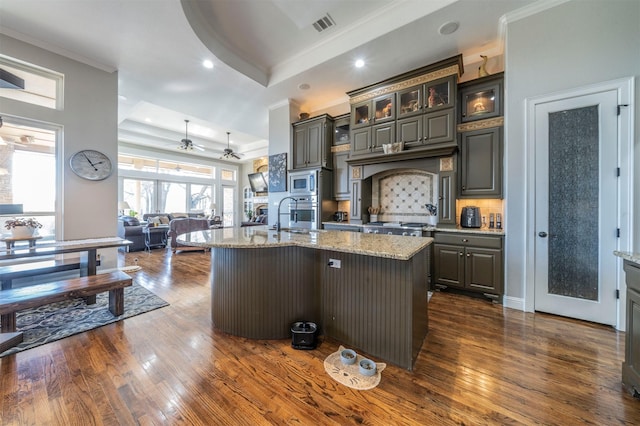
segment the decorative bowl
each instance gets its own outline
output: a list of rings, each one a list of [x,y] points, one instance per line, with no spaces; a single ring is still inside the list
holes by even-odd
[[[350,365],[355,363],[357,356],[356,352],[350,349],[344,349],[340,354],[340,358],[342,363],[346,365]]]
[[[377,369],[376,363],[371,360],[367,359],[362,359],[359,364],[359,373],[365,376],[372,376],[376,374],[376,367]]]

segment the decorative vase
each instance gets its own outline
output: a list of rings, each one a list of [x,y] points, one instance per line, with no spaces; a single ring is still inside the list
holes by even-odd
[[[32,237],[35,231],[35,228],[27,226],[17,226],[12,228],[11,229],[12,237],[15,238],[27,238]]]

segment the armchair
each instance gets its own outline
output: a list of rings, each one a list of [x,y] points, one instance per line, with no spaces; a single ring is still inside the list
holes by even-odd
[[[122,247],[121,250],[132,251],[145,250],[145,238],[143,232],[143,227],[140,223],[137,218],[129,216],[120,216],[118,219],[118,228],[117,233],[118,237],[132,241],[132,244],[126,247]]]
[[[169,230],[168,235],[171,240],[171,248],[174,254],[178,250],[205,250],[200,247],[191,247],[182,245],[177,242],[177,236],[199,230],[209,230],[210,227],[208,218],[178,218],[172,220],[169,224]]]

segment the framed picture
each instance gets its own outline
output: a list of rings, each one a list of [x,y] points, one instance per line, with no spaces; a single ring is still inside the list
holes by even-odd
[[[287,153],[282,153],[269,156],[269,177],[268,181],[269,188],[269,192],[286,192],[287,190],[286,176],[287,164]]]

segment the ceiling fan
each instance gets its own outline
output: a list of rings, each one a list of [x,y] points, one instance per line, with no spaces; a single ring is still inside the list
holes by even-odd
[[[185,120],[185,138],[184,138],[180,141],[180,145],[177,148],[181,150],[190,151],[192,151],[194,148],[201,151],[205,151],[203,146],[194,144],[191,139],[188,138],[188,126],[189,120]]]
[[[224,149],[224,153],[223,154],[220,158],[230,159],[231,158],[240,159],[240,155],[236,153],[234,153],[232,149],[230,149],[229,143],[230,132],[226,132],[227,134],[228,144],[227,148]]]

